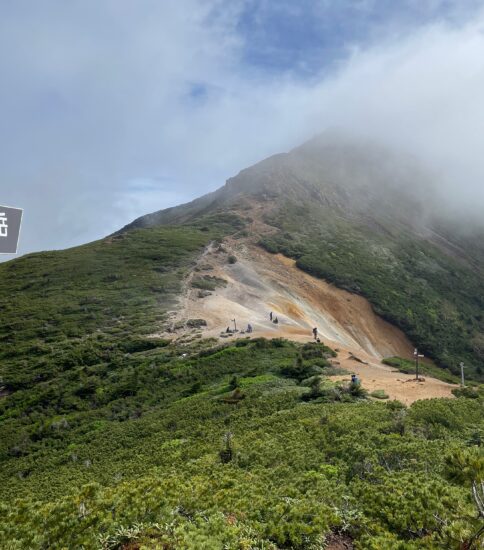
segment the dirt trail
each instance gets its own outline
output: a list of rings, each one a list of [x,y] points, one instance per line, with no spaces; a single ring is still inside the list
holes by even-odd
[[[356,373],[361,380],[363,387],[370,392],[379,389],[384,390],[390,399],[396,399],[408,405],[419,399],[424,399],[442,397],[453,397],[451,390],[457,386],[426,376],[420,381],[415,381],[415,376],[402,373],[383,364],[376,358],[366,354],[361,354],[357,356],[368,364],[359,363],[352,358],[352,350],[341,350],[335,362],[350,373]],[[349,375],[330,377],[334,380],[351,380]]]
[[[212,245],[205,250],[193,272],[188,277],[178,310],[172,313],[170,334],[182,339],[187,337],[187,330],[181,327],[187,319],[204,319],[208,325],[202,329],[202,336],[231,339],[248,336],[244,332],[249,322],[253,328],[252,336],[272,338],[279,337],[306,342],[312,339],[312,328],[317,326],[319,336],[324,343],[339,351],[337,360],[342,368],[358,374],[367,390],[382,389],[391,397],[409,403],[422,398],[451,396],[452,385],[431,378],[419,383],[411,380],[412,376],[403,374],[381,364],[381,358],[392,356],[412,357],[413,347],[402,332],[376,315],[367,301],[361,297],[337,288],[298,269],[294,261],[279,254],[270,254],[247,241],[227,241],[220,247]],[[226,280],[226,285],[218,287],[207,296],[200,298],[200,290],[191,287],[194,277],[215,277]],[[228,337],[224,332],[235,317],[240,332]],[[269,320],[270,311],[280,322],[276,325]],[[351,359],[351,354],[361,358],[367,365]],[[231,265],[228,260],[229,255],[234,255],[238,260]]]

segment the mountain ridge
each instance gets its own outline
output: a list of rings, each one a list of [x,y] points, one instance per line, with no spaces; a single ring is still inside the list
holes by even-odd
[[[442,227],[443,219],[424,211],[425,204],[416,200],[411,185],[403,185],[415,176],[413,184],[424,179],[420,166],[408,168],[405,163],[395,170],[396,162],[391,154],[384,156],[384,149],[344,140],[334,143],[331,136],[326,135],[314,139],[288,153],[275,155],[241,171],[221,188],[189,203],[142,216],[109,237],[73,250],[97,250],[101,259],[108,252],[102,246],[113,244],[121,255],[132,234],[141,247],[146,235],[149,258],[156,258],[156,228],[200,233],[203,241],[213,235],[222,240],[231,235],[292,259],[299,269],[367,299],[377,314],[403,331],[412,342],[441,366],[456,374],[461,360],[470,366],[469,376],[482,377],[484,360],[484,242],[477,231],[471,238],[455,228],[452,221]],[[14,275],[17,266],[28,266],[34,278],[37,266],[45,273],[41,287],[48,289],[50,280],[56,279],[52,270],[61,257],[72,259],[72,254],[63,251],[56,253],[32,254],[1,266],[7,278]],[[151,302],[150,289],[141,289]],[[75,277],[68,285],[76,287]],[[118,265],[126,261],[120,257]]]
[[[375,201],[375,188],[382,190],[389,187],[393,192],[397,192],[409,202],[413,195],[402,189],[404,183],[408,184],[408,173],[405,182],[400,181],[403,175],[396,175],[393,169],[400,166],[395,157],[389,159],[390,153],[373,144],[368,145],[339,138],[340,142],[333,143],[334,135],[316,137],[286,153],[275,154],[239,172],[236,176],[230,177],[224,185],[216,190],[187,203],[141,216],[120,230],[176,222],[176,214],[200,215],[201,209],[231,206],[234,201],[249,197],[270,201],[284,195],[288,198],[303,200],[307,198],[315,199],[332,208],[348,208],[342,201],[350,201],[356,212],[366,211],[368,204],[361,204],[361,200],[368,194]],[[408,158],[405,162],[412,163],[412,176],[424,178],[423,169],[412,159]],[[377,161],[387,163],[383,169],[376,166]],[[417,206],[417,201],[412,201],[408,203]]]
[[[468,361],[481,372],[484,359],[484,326],[481,312],[484,307],[484,230],[468,231],[448,213],[436,190],[436,183],[420,164],[411,158],[401,158],[379,146],[326,134],[315,138],[289,152],[271,156],[229,178],[223,187],[189,203],[143,216],[120,230],[118,234],[137,228],[192,223],[208,215],[233,214],[250,224],[256,218],[259,224],[251,226],[251,241],[257,242],[271,252],[278,252],[296,260],[297,267],[369,299],[377,313],[403,330],[415,343],[442,365],[455,371],[460,360]]]

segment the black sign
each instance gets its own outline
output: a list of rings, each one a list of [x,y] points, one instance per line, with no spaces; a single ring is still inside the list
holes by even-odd
[[[15,254],[17,251],[22,216],[23,210],[18,208],[14,208],[0,205],[0,254]]]

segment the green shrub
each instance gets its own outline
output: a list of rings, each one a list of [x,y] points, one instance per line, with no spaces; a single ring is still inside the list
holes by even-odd
[[[484,391],[480,388],[472,387],[460,387],[452,390],[453,395],[456,397],[460,397],[474,399],[478,399],[479,397],[484,395]]]
[[[196,288],[203,290],[210,291],[214,291],[218,287],[225,286],[228,282],[220,277],[206,275],[202,277],[195,277],[191,282],[191,287]]]
[[[321,372],[321,368],[311,365],[313,364],[304,363],[301,355],[298,355],[295,360],[293,364],[283,366],[280,370],[281,374],[286,377],[295,379],[300,382],[308,378]]]
[[[336,352],[331,349],[323,344],[315,342],[311,342],[303,345],[301,349],[302,358],[306,360],[311,359],[326,359],[329,357],[336,357]]]
[[[389,397],[384,390],[380,389],[379,389],[372,391],[370,394],[371,397],[378,399],[385,400],[389,398]]]
[[[197,328],[206,327],[207,325],[207,321],[203,319],[188,319],[186,323],[186,326],[190,328]]]

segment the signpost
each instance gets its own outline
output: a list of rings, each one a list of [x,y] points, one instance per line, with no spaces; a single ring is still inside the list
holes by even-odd
[[[464,387],[465,387],[464,370],[465,366],[463,362],[460,363],[461,375],[461,386]]]
[[[415,348],[414,352],[416,367],[416,378],[417,382],[419,379],[419,358],[423,358],[424,356],[423,354],[419,354],[418,350],[419,349]]]

